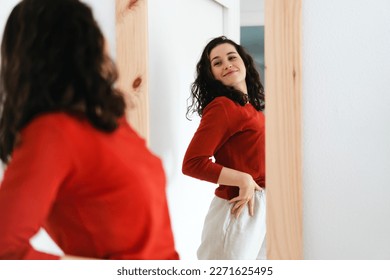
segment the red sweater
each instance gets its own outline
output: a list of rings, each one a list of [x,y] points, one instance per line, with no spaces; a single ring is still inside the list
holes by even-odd
[[[183,173],[196,178],[214,183],[217,183],[222,167],[226,167],[244,172],[249,173],[260,186],[265,187],[265,118],[262,112],[257,110],[249,103],[243,106],[238,104],[226,97],[217,97],[205,107],[200,124],[191,141],[185,155],[182,168]],[[239,190],[238,186],[232,186],[220,185],[215,191],[216,196],[225,199],[229,199],[238,196]],[[215,162],[212,161],[211,157],[215,157]]]
[[[147,149],[144,142],[125,121],[121,120],[119,128],[114,133],[106,133],[96,130],[87,122],[62,113],[49,113],[36,118],[21,131],[21,141],[12,154],[12,159],[5,171],[0,190],[0,259],[56,259],[60,257],[33,250],[28,240],[43,226],[52,238],[66,254],[103,259],[179,259],[174,247],[165,191],[165,177],[161,161]]]

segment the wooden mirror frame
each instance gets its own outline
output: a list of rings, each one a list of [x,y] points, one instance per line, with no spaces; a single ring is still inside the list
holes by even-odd
[[[265,81],[266,103],[266,174],[267,196],[267,259],[303,259],[302,222],[302,181],[301,136],[301,106],[302,84],[301,45],[301,21],[302,5],[301,0],[265,0]]]

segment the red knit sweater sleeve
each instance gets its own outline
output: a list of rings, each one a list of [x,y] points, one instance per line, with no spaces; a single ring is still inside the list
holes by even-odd
[[[226,98],[222,97],[215,99],[205,107],[200,124],[189,145],[185,154],[182,167],[183,174],[213,183],[217,183],[221,171],[223,166],[217,163],[213,162],[212,158],[219,148],[231,135],[229,127],[229,116],[226,109]]]
[[[61,128],[54,125],[49,125],[43,121],[38,120],[33,122],[22,131],[20,144],[14,150],[11,161],[5,171],[3,180],[0,189],[0,259],[56,259],[60,257],[37,251],[30,245],[30,238],[35,235],[44,222],[55,198],[59,187],[70,171],[71,162],[64,135],[61,135]]]

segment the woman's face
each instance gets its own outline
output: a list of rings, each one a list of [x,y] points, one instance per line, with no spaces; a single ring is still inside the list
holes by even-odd
[[[238,90],[242,91],[243,93],[247,93],[247,89],[245,80],[246,74],[246,69],[243,61],[234,46],[228,43],[224,43],[219,45],[212,49],[210,53],[210,57],[211,71],[215,79],[223,83],[224,85],[233,87]]]

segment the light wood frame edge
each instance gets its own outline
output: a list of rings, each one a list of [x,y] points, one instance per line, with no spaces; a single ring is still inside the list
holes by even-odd
[[[265,68],[266,116],[266,175],[267,197],[267,259],[303,259],[302,185],[301,131],[302,66],[301,61],[301,26],[302,0],[265,0]]]

